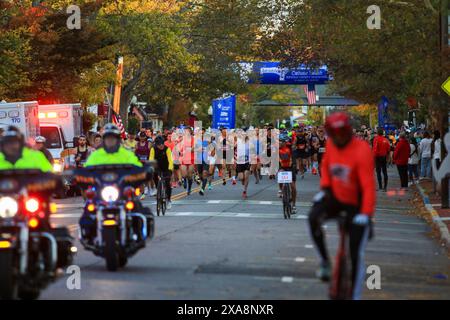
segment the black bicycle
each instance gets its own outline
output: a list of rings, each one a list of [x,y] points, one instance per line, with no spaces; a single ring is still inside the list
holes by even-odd
[[[161,175],[163,174],[159,174],[157,188],[156,203],[157,215],[160,216],[160,212],[164,216],[167,208],[166,182],[166,178]]]

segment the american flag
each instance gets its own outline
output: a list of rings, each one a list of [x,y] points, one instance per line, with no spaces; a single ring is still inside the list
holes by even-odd
[[[307,84],[309,85],[305,85],[304,88],[305,94],[307,95],[308,103],[309,105],[313,105],[316,104],[316,95],[315,88],[314,84]]]
[[[115,124],[121,132],[121,136],[123,140],[124,139],[126,138],[125,129],[121,119],[120,115],[113,111],[112,116],[112,120],[113,124]]]

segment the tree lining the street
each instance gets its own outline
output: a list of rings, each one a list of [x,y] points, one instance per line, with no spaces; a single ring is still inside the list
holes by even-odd
[[[442,81],[441,70],[449,67],[440,63],[450,59],[440,56],[437,33],[437,0],[414,0],[407,3],[396,1],[379,1],[382,19],[380,30],[368,30],[366,24],[369,1],[289,0],[276,1],[246,0],[221,1],[217,0],[178,1],[174,0],[90,0],[76,1],[82,11],[82,30],[70,30],[65,26],[68,15],[64,10],[73,1],[61,0],[1,2],[0,47],[0,95],[2,99],[11,100],[38,99],[44,101],[81,102],[86,106],[103,100],[105,89],[109,89],[115,80],[115,63],[118,55],[124,55],[125,62],[121,109],[122,116],[126,116],[126,108],[134,94],[150,105],[149,111],[158,113],[168,109],[167,119],[177,118],[196,102],[200,107],[200,115],[206,117],[211,100],[227,92],[248,95],[253,91],[264,90],[246,84],[240,75],[237,61],[278,60],[289,66],[305,63],[313,67],[323,64],[328,65],[335,79],[329,86],[332,92],[366,103],[374,104],[384,95],[399,103],[395,116],[399,119],[405,118],[407,110],[404,103],[409,96],[417,97],[422,107],[420,115],[431,115],[434,122],[441,118],[446,109],[441,102],[440,85]]]
[[[334,76],[334,81],[330,83],[331,90],[342,95],[366,103],[377,103],[383,95],[399,103],[399,113],[403,109],[402,118],[406,116],[405,100],[410,96],[418,98],[433,117],[435,127],[448,107],[440,101],[441,96],[442,68],[449,70],[448,50],[443,58],[439,49],[439,17],[436,10],[438,1],[413,0],[408,2],[390,1],[377,1],[377,5],[381,8],[381,29],[368,30],[366,21],[369,16],[366,12],[368,6],[373,5],[372,1],[356,1],[304,0],[302,5],[289,5],[289,17],[282,22],[278,32],[265,38],[260,47],[261,56],[270,59],[278,59],[289,65],[294,65],[305,62],[313,67],[323,63],[328,65]],[[298,1],[285,1],[291,4],[298,4]],[[442,59],[448,63],[441,65]]]

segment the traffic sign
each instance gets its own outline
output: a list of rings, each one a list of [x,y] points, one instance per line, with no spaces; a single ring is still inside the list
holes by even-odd
[[[450,76],[442,85],[442,89],[449,95],[450,95]]]

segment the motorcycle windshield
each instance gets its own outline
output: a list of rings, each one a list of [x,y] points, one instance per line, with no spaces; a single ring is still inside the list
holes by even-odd
[[[24,189],[29,193],[50,194],[62,186],[62,182],[60,177],[52,173],[45,173],[39,170],[4,170],[0,172],[0,194],[15,194]]]
[[[73,170],[73,176],[76,183],[82,186],[98,186],[114,184],[119,186],[121,188],[127,186],[134,186],[136,187],[151,179],[151,170],[147,167],[139,167],[131,165],[102,165],[100,166],[96,166],[81,168]]]

